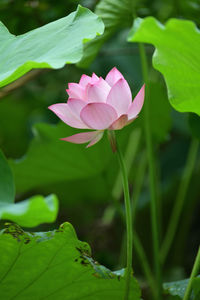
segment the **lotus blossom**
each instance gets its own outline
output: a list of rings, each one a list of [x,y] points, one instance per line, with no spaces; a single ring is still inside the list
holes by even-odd
[[[67,92],[69,96],[67,103],[58,103],[50,106],[49,109],[53,111],[61,120],[71,127],[83,129],[92,129],[93,131],[83,132],[61,139],[72,143],[80,144],[89,142],[88,147],[92,146],[102,138],[105,130],[118,130],[135,120],[142,108],[144,101],[144,93],[145,86],[144,84],[132,102],[132,96],[130,88],[127,82],[115,66],[106,76],[105,80],[93,73],[91,77],[84,74],[81,77],[79,83],[69,83],[68,86]]]

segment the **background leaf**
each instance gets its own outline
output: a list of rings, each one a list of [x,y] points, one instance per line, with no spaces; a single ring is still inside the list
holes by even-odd
[[[102,34],[104,29],[103,22],[97,16],[87,9],[80,6],[78,6],[77,11],[72,13],[68,16],[19,36],[13,36],[1,22],[0,25],[0,38],[1,42],[0,53],[0,59],[1,63],[0,70],[0,87],[1,87],[15,80],[33,68],[52,68],[57,69],[62,67],[67,63],[76,63],[81,59],[83,50],[83,43],[93,38],[98,34]]]
[[[14,180],[13,175],[9,166],[1,150],[0,151],[0,202],[3,203],[12,203],[14,200],[15,195],[15,191]]]
[[[97,5],[94,11],[103,21],[105,25],[105,31],[103,35],[96,38],[92,41],[88,43],[84,46],[84,54],[82,60],[78,64],[79,67],[83,67],[85,68],[89,66],[92,62],[100,49],[107,40],[118,31],[126,27],[130,27],[132,23],[133,19],[134,10],[137,0],[114,0],[116,1],[110,0],[101,0]]]
[[[58,210],[58,198],[54,195],[49,195],[48,197],[44,197],[39,195],[32,197],[29,199],[13,204],[0,203],[0,219],[9,220],[15,222],[21,226],[26,227],[34,227],[39,225],[42,223],[49,223],[54,222],[57,216]]]
[[[149,84],[149,96],[148,100],[150,103],[149,108],[149,112],[151,123],[151,132],[153,137],[156,142],[159,142],[166,141],[168,135],[172,126],[171,109],[171,107],[168,101],[167,93],[165,88],[162,83],[158,80],[156,81],[150,81]],[[139,127],[143,129],[144,115],[144,111],[142,111],[141,115],[143,116],[138,118]],[[159,127],[158,125],[159,122]]]
[[[184,294],[188,283],[188,279],[186,279],[184,280],[178,281],[166,283],[163,284],[163,287],[166,293],[167,293],[174,296],[179,296],[181,300],[184,296]]]
[[[116,274],[101,266],[91,258],[90,248],[87,244],[78,240],[73,227],[68,223],[64,223],[57,231],[31,234],[23,231],[18,226],[12,225],[0,233],[0,254],[2,261],[0,268],[0,292],[3,299],[10,299],[23,300],[28,299],[33,300],[38,299],[60,300],[67,299],[72,300],[84,298],[88,300],[117,299],[121,300],[124,294],[125,282],[123,276]],[[140,290],[134,277],[131,282],[131,294],[130,299],[135,300],[140,300]]]
[[[185,279],[185,280],[176,281],[174,282],[164,283],[163,286],[166,293],[171,295],[174,296],[179,296],[179,299],[183,299],[187,285],[188,285],[189,279]],[[193,290],[190,297],[191,300],[198,300],[200,295],[200,279],[199,277],[195,277],[193,281]]]
[[[51,195],[45,198],[42,196],[34,196],[31,198],[14,204],[15,191],[13,175],[9,166],[1,150],[0,152],[0,219],[9,220],[16,222],[20,225],[26,227],[33,227],[46,222],[54,222],[57,216],[58,208],[58,200],[55,195]]]
[[[200,140],[200,117],[198,115],[194,114],[190,113],[192,114],[189,114],[189,124],[192,135],[196,138]]]
[[[18,157],[24,153],[27,147],[29,138],[29,132],[27,124],[29,120],[31,108],[27,106],[30,105],[31,100],[26,98],[21,102],[15,98],[14,102],[12,99],[13,95],[10,97],[5,97],[5,99],[1,99],[0,104],[0,147],[3,151],[6,157],[10,157],[14,158],[15,156]],[[8,121],[8,111],[9,113],[9,120],[12,120],[12,122]],[[24,97],[20,97],[21,100]],[[15,147],[12,146],[15,145]]]
[[[32,141],[26,156],[19,160],[11,161],[11,166],[15,176],[17,192],[24,192],[36,187],[61,181],[87,178],[88,177],[93,176],[101,172],[107,165],[111,156],[111,152],[106,137],[97,146],[86,149],[84,145],[78,145],[65,142],[60,140],[60,138],[72,135],[75,130],[63,123],[59,123],[58,125],[40,124],[35,125],[34,130],[35,137]]]
[[[181,112],[194,112],[200,115],[200,58],[199,54],[200,50],[200,33],[194,23],[190,21],[173,19],[168,20],[165,26],[152,17],[148,17],[144,19],[137,18],[134,23],[132,30],[129,34],[128,41],[133,42],[144,42],[153,44],[156,48],[153,58],[153,66],[162,73],[167,84],[169,98],[170,102],[175,109]]]

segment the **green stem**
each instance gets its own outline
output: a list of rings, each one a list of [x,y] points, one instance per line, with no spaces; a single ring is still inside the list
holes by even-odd
[[[156,180],[155,175],[155,166],[154,162],[152,142],[149,115],[149,101],[148,97],[146,97],[144,108],[144,128],[146,141],[149,170],[150,182],[151,207],[151,221],[152,231],[153,249],[153,253],[155,273],[156,277],[157,289],[158,293],[157,294],[157,299],[161,299],[162,292],[162,288],[161,271],[159,257],[159,234],[158,227],[157,212],[157,208],[156,191],[155,184]],[[148,70],[147,59],[145,51],[144,45],[140,43],[139,48],[140,56],[141,60],[143,77],[146,85],[147,96],[148,96]]]
[[[124,160],[127,167],[127,174],[129,174],[132,166],[136,158],[141,140],[142,134],[142,130],[139,128],[135,128],[131,133],[129,137],[124,155]],[[114,200],[119,202],[120,196],[121,196],[123,191],[123,187],[121,181],[121,174],[118,174],[112,191],[112,196]]]
[[[126,219],[127,240],[127,258],[126,279],[126,283],[124,300],[128,300],[129,298],[130,287],[130,283],[132,272],[132,236],[133,238],[132,229],[132,220],[131,207],[129,191],[128,180],[127,173],[124,161],[122,154],[118,145],[117,146],[116,153],[117,153],[119,164],[120,165],[123,182],[124,196],[125,203]]]
[[[154,278],[149,264],[141,242],[139,236],[138,236],[136,231],[134,231],[133,238],[133,244],[136,252],[140,261],[142,269],[151,289],[152,293],[154,296],[155,299],[156,297],[156,287]],[[136,188],[132,196],[132,223],[134,223],[136,209],[139,197],[144,179],[145,172],[146,168],[146,157],[145,153],[143,153],[141,159],[138,171],[138,174],[135,186],[136,186]],[[124,233],[122,241],[122,245],[120,253],[120,268],[122,264],[123,266],[124,260],[124,254],[126,251],[126,234]],[[125,216],[118,207],[117,209],[121,217],[123,222],[125,222]]]
[[[165,261],[171,246],[176,233],[181,213],[183,208],[184,202],[192,175],[193,170],[195,165],[196,158],[198,151],[199,142],[195,139],[193,139],[190,146],[187,160],[183,174],[179,188],[177,196],[169,223],[169,224],[165,238],[162,245],[161,250],[160,257],[163,265]]]
[[[198,251],[193,267],[189,281],[189,282],[186,289],[183,300],[189,300],[190,298],[190,296],[192,288],[193,279],[197,276],[200,266],[200,246],[198,250]]]
[[[118,173],[116,179],[112,192],[113,203],[105,209],[105,211],[102,217],[102,224],[107,225],[107,226],[112,223],[113,219],[115,216],[116,212],[120,213],[121,216],[124,213],[119,200],[120,200],[123,190],[123,185],[121,179],[121,172]],[[129,139],[126,149],[125,155],[124,157],[125,163],[127,167],[127,173],[129,174],[131,167],[133,164],[134,160],[136,160],[136,154],[138,150],[141,138],[141,129],[139,128],[135,128],[131,133]],[[108,131],[108,135],[110,134]]]

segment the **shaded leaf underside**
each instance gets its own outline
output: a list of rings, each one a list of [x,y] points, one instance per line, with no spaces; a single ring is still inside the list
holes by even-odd
[[[15,36],[9,32],[5,26],[0,21],[0,38],[1,42],[0,49],[0,59],[1,63],[0,68],[0,87],[6,85],[20,77],[33,68],[52,68],[57,69],[62,67],[67,63],[75,63],[79,61],[83,54],[83,43],[93,38],[97,35],[103,33],[104,27],[103,23],[100,18],[87,9],[80,6],[78,6],[77,10],[66,17],[63,18],[36,29],[19,36]]]

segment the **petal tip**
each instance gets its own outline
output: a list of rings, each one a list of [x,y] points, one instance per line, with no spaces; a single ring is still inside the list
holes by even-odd
[[[121,78],[124,78],[122,74],[120,72],[116,67],[113,67],[109,72],[107,75],[105,79],[111,87],[112,86]]]
[[[48,105],[48,109],[54,112],[56,111],[56,106],[59,104],[57,103],[58,104],[53,104],[49,106]]]

